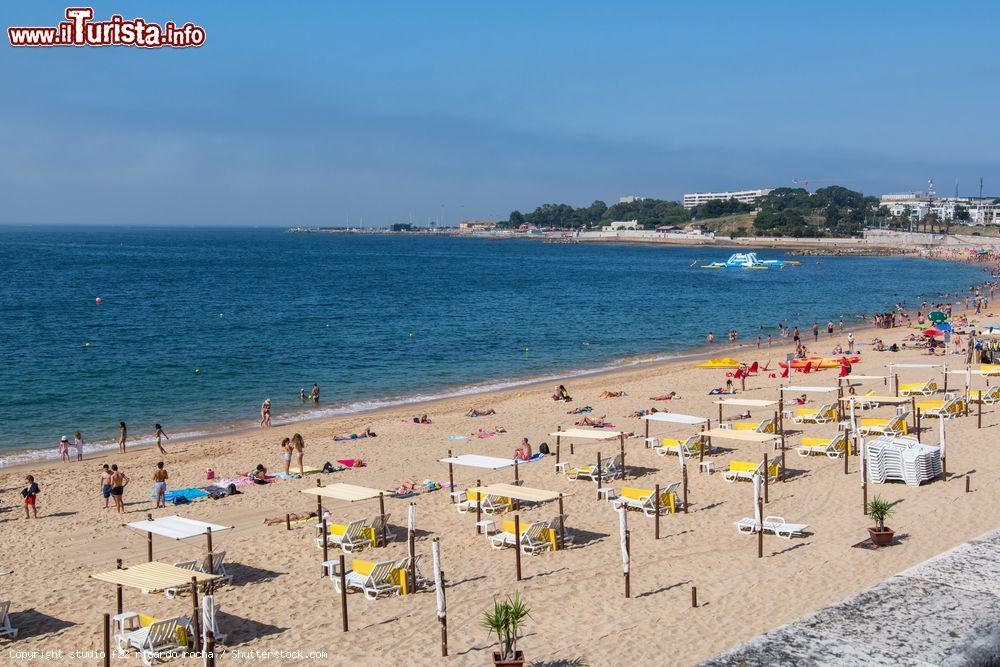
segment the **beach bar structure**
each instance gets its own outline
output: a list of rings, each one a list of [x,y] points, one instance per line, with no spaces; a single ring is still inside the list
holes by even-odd
[[[205,522],[174,515],[153,519],[152,515],[147,515],[147,520],[132,522],[124,526],[147,534],[147,561],[153,562],[153,534],[175,540],[182,540],[205,536],[206,540],[206,551],[208,555],[208,565],[211,573],[212,569],[211,555],[213,551],[212,539],[214,534],[230,529],[234,527]]]
[[[192,599],[192,614],[190,618],[162,619],[166,621],[176,621],[178,625],[187,622],[192,631],[195,652],[202,649],[202,633],[198,595],[199,587],[205,588],[213,582],[221,578],[217,575],[178,567],[170,564],[153,561],[129,567],[121,567],[121,561],[117,561],[119,566],[115,569],[95,574],[90,574],[90,578],[116,585],[116,613],[113,617],[105,612],[103,616],[103,633],[104,665],[110,665],[112,620],[120,633],[124,635],[129,630],[139,630],[134,625],[140,622],[140,613],[123,611],[123,587],[137,588],[144,593],[189,587]],[[179,643],[175,640],[176,650],[181,650]],[[215,601],[205,601],[213,605]],[[147,655],[142,655],[145,663]]]

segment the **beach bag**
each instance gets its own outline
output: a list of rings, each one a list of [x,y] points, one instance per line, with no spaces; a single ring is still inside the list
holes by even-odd
[[[179,505],[187,504],[190,502],[188,498],[184,496],[176,496],[171,500],[172,504],[176,506]]]
[[[331,473],[337,471],[334,467],[330,462],[326,462],[323,466],[322,471],[324,473]]]
[[[539,446],[538,448],[538,452],[542,454],[546,454],[546,455],[550,453],[549,447],[546,442],[542,442]]]
[[[226,491],[227,495],[236,495],[242,493],[237,490],[237,489],[235,484],[231,483],[228,486]]]

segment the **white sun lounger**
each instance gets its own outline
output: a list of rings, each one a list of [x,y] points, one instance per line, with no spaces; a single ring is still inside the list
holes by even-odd
[[[813,438],[803,438],[803,444],[796,448],[796,452],[802,457],[808,457],[815,454],[820,454],[825,455],[830,458],[840,458],[843,454],[846,448],[846,432],[841,432],[829,439]]]
[[[965,400],[964,395],[952,395],[946,399],[944,403],[939,407],[934,407],[922,410],[921,415],[927,417],[935,417],[945,419],[950,419],[962,415],[965,406],[964,402]],[[918,408],[920,407],[918,402]]]
[[[353,553],[362,551],[366,547],[371,546],[371,541],[368,536],[366,529],[369,523],[364,518],[350,522],[347,526],[343,535],[330,533],[326,536],[328,546],[335,545],[339,546],[344,553]],[[323,544],[323,536],[321,535],[315,540],[317,548],[322,548]],[[322,524],[319,524],[320,530],[322,530]]]
[[[642,511],[647,517],[654,517],[656,513],[655,489],[649,491],[648,495],[643,495],[636,498],[621,496],[612,499],[611,504],[616,509],[622,507]],[[682,482],[675,482],[660,490],[659,510],[661,514],[670,512],[670,495],[674,496],[674,509],[679,512],[683,510],[683,501],[679,492]]]
[[[12,627],[9,614],[10,601],[0,601],[0,636],[8,636],[12,639],[16,638],[18,633],[18,629]]]
[[[602,482],[612,480],[618,477],[622,476],[622,458],[619,453],[612,458],[603,459],[601,463],[601,470],[596,472],[596,465],[587,465],[567,470],[565,473],[568,479],[573,480],[583,479],[592,481],[596,483],[599,475]]]
[[[906,425],[906,419],[910,413],[905,412],[895,416],[884,425],[859,425],[857,430],[858,434],[863,436],[876,435],[884,435],[898,437],[905,435]]]
[[[799,424],[809,423],[818,424],[829,423],[835,420],[837,415],[834,403],[823,404],[814,412],[807,408],[797,408],[791,419],[794,423]],[[800,409],[803,413],[799,414]]]
[[[158,620],[145,627],[135,630],[118,633],[115,637],[116,645],[121,652],[133,647],[139,652],[143,664],[150,666],[157,660],[162,660],[167,656],[175,656],[188,650],[188,646],[179,642],[177,628],[187,626],[186,620],[182,616],[166,619]]]
[[[518,543],[522,553],[533,555],[544,552],[551,547],[551,543],[543,537],[543,531],[550,526],[547,521],[532,522],[522,533],[518,541],[512,533],[505,531],[501,531],[486,536],[490,546],[495,549],[501,549]]]
[[[791,524],[786,522],[783,517],[775,516],[766,516],[763,523],[763,528],[765,532],[770,532],[781,538],[790,540],[792,536],[797,535],[801,536],[808,528],[808,524]],[[734,523],[738,531],[744,533],[752,534],[758,532],[760,528],[758,523],[752,518],[744,518]]]
[[[349,569],[345,574],[345,584],[348,591],[353,589],[361,591],[368,600],[375,600],[382,595],[390,595],[398,593],[400,587],[392,578],[392,573],[397,567],[397,561],[385,561],[375,563],[368,575],[363,575]],[[338,593],[341,593],[339,570],[339,561],[324,561],[324,566]]]
[[[660,440],[661,444],[653,447],[653,452],[660,456],[679,455],[680,450],[683,450],[684,456],[688,458],[696,457],[704,445],[701,435],[693,435],[682,441]]]
[[[937,389],[937,385],[934,380],[930,379],[922,383],[901,384],[899,387],[899,394],[902,396],[923,396],[932,395]]]

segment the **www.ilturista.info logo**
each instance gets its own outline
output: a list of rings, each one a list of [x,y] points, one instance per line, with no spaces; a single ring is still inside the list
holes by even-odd
[[[176,48],[199,47],[206,41],[205,29],[189,22],[179,27],[172,21],[161,25],[148,22],[144,18],[125,19],[120,15],[112,15],[108,21],[93,21],[94,11],[89,7],[69,7],[65,12],[66,20],[53,27],[8,27],[9,42],[13,47],[100,46],[133,46],[145,48],[158,48],[167,47]]]

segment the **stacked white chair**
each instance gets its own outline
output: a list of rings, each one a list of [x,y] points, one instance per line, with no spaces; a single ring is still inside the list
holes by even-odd
[[[942,469],[939,447],[920,444],[915,438],[906,437],[896,438],[885,436],[879,436],[865,443],[867,473],[869,482],[879,484],[889,481],[902,481],[911,486],[918,486],[924,482],[940,477]]]

